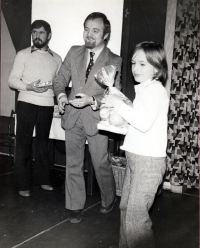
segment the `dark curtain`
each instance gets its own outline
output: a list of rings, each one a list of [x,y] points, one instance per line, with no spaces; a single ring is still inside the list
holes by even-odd
[[[172,75],[170,95],[170,100],[168,130],[167,164],[167,171],[165,180],[176,186],[181,186],[186,185],[188,189],[192,187],[199,188],[199,167],[198,163],[199,155],[198,137],[199,133],[199,83],[200,79],[199,75],[200,65],[200,26],[199,22],[200,8],[199,0],[179,0],[177,3],[177,9],[174,42],[174,48],[172,64]]]

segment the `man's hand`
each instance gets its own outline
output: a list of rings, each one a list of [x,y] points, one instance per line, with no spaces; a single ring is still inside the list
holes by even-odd
[[[68,101],[68,100],[66,95],[63,95],[59,98],[58,103],[58,108],[61,114],[63,114],[65,111],[65,105],[70,103]]]
[[[53,91],[53,86],[51,85],[46,86],[47,89],[52,89]]]
[[[48,89],[48,87],[38,87],[38,85],[41,80],[37,80],[39,81],[35,81],[30,84],[29,83],[26,87],[27,91],[33,91],[38,93],[42,93],[47,91]]]
[[[93,98],[92,97],[82,93],[78,93],[77,95],[76,93],[76,98],[74,100],[70,100],[69,103],[73,106],[77,108],[82,108],[88,105],[92,105],[91,104],[93,100]]]

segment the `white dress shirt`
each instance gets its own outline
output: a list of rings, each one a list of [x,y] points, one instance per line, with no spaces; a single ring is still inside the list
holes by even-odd
[[[93,59],[94,63],[95,63],[102,50],[103,50],[104,46],[102,46],[102,47],[94,52],[95,54],[93,57]],[[90,52],[92,52],[89,48],[88,51],[88,56],[86,66],[86,70],[88,66],[90,61]]]

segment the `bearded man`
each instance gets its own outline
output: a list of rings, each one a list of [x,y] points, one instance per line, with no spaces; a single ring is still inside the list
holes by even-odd
[[[51,38],[51,27],[45,20],[35,20],[31,26],[31,30],[33,46],[27,48],[22,50],[17,53],[11,73],[9,77],[9,85],[10,87],[18,90],[19,92],[16,110],[17,118],[16,143],[15,166],[15,181],[19,195],[26,197],[30,197],[31,180],[32,154],[32,138],[34,127],[36,131],[36,142],[35,157],[33,177],[35,185],[40,185],[42,189],[51,191],[53,188],[50,184],[50,168],[48,158],[48,141],[51,124],[53,116],[54,106],[54,93],[52,89],[52,80],[57,73],[62,63],[61,57],[50,49],[48,45]]]
[[[78,223],[81,221],[86,199],[85,185],[83,173],[85,140],[87,140],[96,177],[100,190],[102,202],[100,212],[104,214],[109,213],[113,208],[115,201],[115,184],[111,166],[108,161],[108,138],[104,133],[100,133],[97,128],[97,124],[100,120],[99,109],[104,94],[105,88],[96,82],[94,75],[98,70],[107,65],[115,65],[117,72],[115,79],[115,85],[120,91],[121,87],[120,80],[122,59],[117,55],[113,53],[106,47],[109,40],[111,31],[110,23],[106,16],[102,13],[94,12],[87,17],[84,22],[84,27],[83,36],[85,45],[81,46],[73,46],[69,51],[61,67],[59,72],[53,81],[53,88],[58,101],[59,111],[63,113],[62,120],[62,126],[65,130],[66,142],[66,186],[65,190],[66,202],[66,208],[71,210],[69,219],[71,223]],[[69,97],[66,96],[65,89],[68,85],[71,79],[72,87]]]

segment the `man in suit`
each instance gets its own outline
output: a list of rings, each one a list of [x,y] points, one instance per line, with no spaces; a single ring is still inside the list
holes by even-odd
[[[86,198],[85,185],[83,172],[84,160],[84,154],[85,142],[87,139],[96,177],[101,193],[102,205],[100,211],[102,213],[108,213],[113,209],[115,201],[115,184],[111,166],[108,161],[108,136],[100,134],[97,128],[97,124],[100,120],[99,111],[100,104],[104,94],[105,88],[96,81],[94,75],[98,70],[107,65],[113,65],[117,67],[117,72],[114,86],[121,90],[120,78],[121,74],[121,65],[122,61],[120,57],[110,51],[106,46],[109,39],[111,30],[109,21],[105,15],[98,12],[94,12],[87,17],[84,23],[84,28],[83,37],[86,45],[81,46],[73,46],[69,51],[62,65],[58,74],[53,81],[53,89],[58,101],[58,106],[61,113],[63,113],[61,124],[65,130],[66,140],[66,208],[70,210],[70,223],[78,223],[81,221]],[[68,85],[72,79],[72,87],[69,97],[66,96],[65,89]]]

